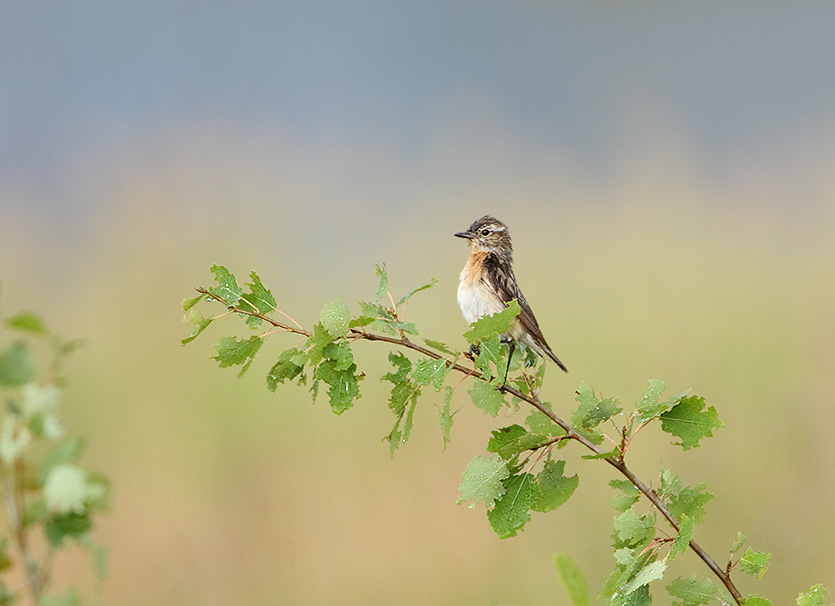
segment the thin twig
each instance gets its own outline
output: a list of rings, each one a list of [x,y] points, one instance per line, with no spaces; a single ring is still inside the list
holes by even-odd
[[[11,467],[10,490],[6,496],[6,512],[13,536],[13,544],[22,569],[24,580],[24,590],[28,601],[31,606],[36,606],[38,601],[38,584],[35,571],[30,564],[31,560],[28,551],[28,543],[23,519],[24,511],[23,492],[24,480],[22,476],[23,466],[18,459]]]

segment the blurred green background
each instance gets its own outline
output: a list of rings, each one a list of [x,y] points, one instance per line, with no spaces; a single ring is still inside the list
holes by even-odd
[[[114,480],[113,508],[94,533],[112,552],[106,604],[564,604],[549,556],[558,551],[574,555],[597,592],[611,569],[610,470],[567,448],[568,472],[582,475],[575,498],[551,515],[537,515],[518,538],[499,541],[482,511],[455,505],[460,473],[470,458],[483,452],[490,429],[518,418],[486,419],[458,389],[451,445],[444,453],[432,394],[419,407],[412,441],[392,459],[382,438],[391,428],[386,386],[374,379],[387,370],[385,346],[358,343],[356,354],[369,376],[356,407],[338,418],[293,385],[268,393],[262,378],[291,337],[268,342],[246,378],[215,367],[211,345],[235,323],[215,325],[185,350],[179,302],[210,279],[209,265],[221,262],[242,279],[255,268],[285,311],[309,327],[328,300],[369,298],[375,289],[374,263],[387,263],[395,296],[433,276],[440,285],[416,296],[407,312],[428,337],[464,346],[455,290],[467,248],[451,235],[488,212],[508,223],[515,241],[517,276],[553,348],[572,373],[551,372],[544,395],[564,417],[574,408],[573,389],[586,380],[602,394],[632,402],[649,378],[661,378],[675,394],[690,388],[717,407],[726,428],[686,457],[653,431],[643,432],[633,448],[632,465],[649,482],[666,466],[717,494],[696,537],[720,562],[739,529],[756,549],[773,553],[770,571],[761,582],[739,577],[740,587],[786,605],[815,581],[835,586],[835,445],[834,441],[835,293],[835,6],[826,3],[486,2],[228,3],[83,1],[65,5],[11,0],[0,23],[0,273],[3,313],[32,308],[68,337],[84,337],[89,344],[70,363],[65,409],[69,431],[89,436],[88,462]],[[58,563],[58,584],[91,585],[89,565],[81,555]],[[680,571],[708,573],[693,555],[675,562]],[[670,603],[659,587],[656,603]]]

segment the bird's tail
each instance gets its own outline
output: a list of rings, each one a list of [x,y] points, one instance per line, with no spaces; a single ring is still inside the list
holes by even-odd
[[[568,369],[566,367],[556,356],[550,348],[545,348],[545,352],[549,358],[557,364],[564,372],[568,373]]]

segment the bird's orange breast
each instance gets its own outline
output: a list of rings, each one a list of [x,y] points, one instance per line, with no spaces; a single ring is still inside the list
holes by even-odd
[[[487,257],[487,253],[474,250],[470,255],[460,275],[460,283],[469,287],[476,284],[480,281],[484,271],[484,264]]]
[[[491,288],[488,281],[484,279],[484,264],[487,254],[473,251],[460,275],[458,291],[458,303],[466,320],[469,324],[481,317],[494,314],[504,309],[504,304],[496,293]]]

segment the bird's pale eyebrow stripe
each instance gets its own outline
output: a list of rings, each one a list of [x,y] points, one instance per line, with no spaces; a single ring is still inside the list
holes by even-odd
[[[507,227],[503,226],[493,226],[493,230],[497,232],[505,231]]]

